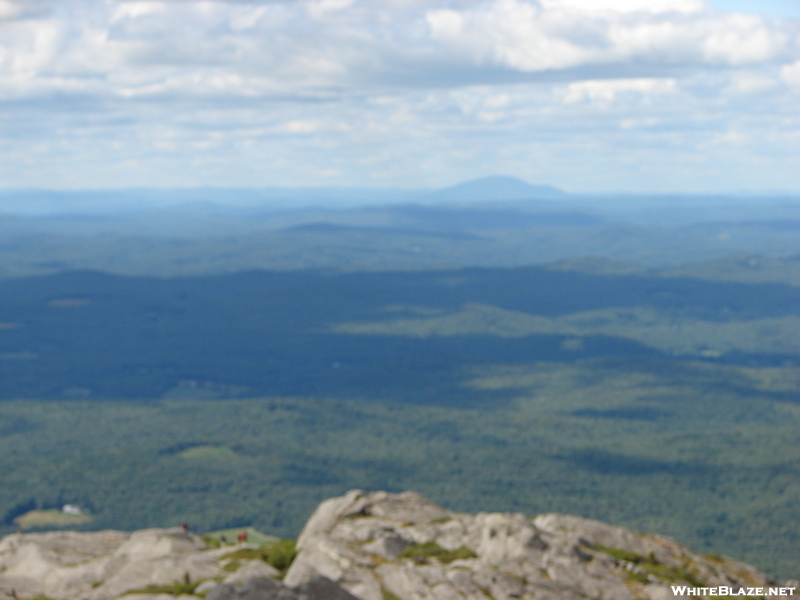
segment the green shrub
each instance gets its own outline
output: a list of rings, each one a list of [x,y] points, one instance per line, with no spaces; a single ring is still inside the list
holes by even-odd
[[[224,572],[234,572],[238,570],[242,565],[241,561],[236,560],[232,560],[227,563],[222,567]]]
[[[690,569],[688,563],[678,567],[664,564],[659,562],[651,552],[648,556],[642,556],[626,550],[597,545],[594,547],[618,560],[636,564],[642,571],[632,572],[628,575],[628,579],[647,583],[647,574],[652,575],[663,581],[670,583],[687,582],[696,587],[704,587],[704,583],[698,579]]]
[[[295,540],[289,539],[285,539],[277,542],[263,545],[258,548],[241,548],[233,551],[225,555],[222,559],[229,559],[233,561],[261,560],[269,564],[278,570],[282,575],[287,572],[297,553],[295,546]]]
[[[383,600],[401,600],[401,599],[391,592],[383,588],[382,589],[382,594]]]
[[[260,548],[240,548],[224,555],[221,559],[250,560],[263,560],[263,554]]]
[[[212,536],[204,535],[200,538],[205,542],[208,549],[218,549],[221,545],[221,541],[217,538]]]
[[[606,547],[598,544],[593,547],[611,556],[617,560],[619,560],[638,564],[644,560],[644,557],[632,552],[621,549]]]
[[[168,594],[177,596],[182,595],[192,595],[200,582],[192,582],[189,574],[185,573],[184,577],[182,582],[174,582],[171,584],[151,584],[142,588],[127,591],[124,595],[137,594]]]
[[[447,550],[438,545],[435,541],[430,541],[423,544],[417,544],[407,549],[401,554],[401,558],[409,558],[420,564],[426,563],[429,558],[434,558],[444,564],[448,564],[456,560],[474,558],[477,556],[473,551],[466,547],[462,546],[454,550]]]
[[[637,572],[631,571],[627,576],[628,580],[634,581],[645,584],[649,582],[649,578],[647,573],[640,571],[635,571]]]

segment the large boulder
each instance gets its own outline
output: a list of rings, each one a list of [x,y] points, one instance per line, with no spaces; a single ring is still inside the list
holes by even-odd
[[[666,537],[637,533],[595,521],[566,515],[548,514],[531,518],[515,513],[458,514],[442,509],[416,493],[393,494],[355,490],[322,503],[300,535],[299,553],[283,581],[289,586],[299,586],[320,577],[336,582],[360,600],[384,600],[389,597],[404,600],[555,600],[590,599],[603,600],[663,599],[672,597],[671,584],[718,586],[766,586],[775,582],[754,568],[726,559],[710,558],[697,554]]]
[[[225,574],[219,559],[226,550],[206,550],[206,545],[197,535],[176,529],[152,529],[135,532],[104,531],[91,533],[55,532],[32,534],[13,534],[0,540],[0,589],[21,598],[42,596],[58,600],[105,600],[121,596],[131,591],[145,588],[149,585],[168,585],[189,578],[191,582],[212,579]]]
[[[100,584],[114,569],[113,553],[131,536],[127,532],[109,531],[82,533],[64,531],[27,534],[13,534],[0,539],[0,590],[8,593],[12,591],[21,598],[43,595],[57,600],[78,597]]]

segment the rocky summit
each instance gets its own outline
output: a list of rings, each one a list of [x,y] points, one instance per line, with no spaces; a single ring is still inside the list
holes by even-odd
[[[643,534],[579,517],[548,513],[531,518],[517,513],[460,514],[444,509],[413,492],[395,493],[353,491],[322,503],[310,518],[296,543],[298,552],[291,565],[270,565],[270,547],[241,543],[234,546],[210,547],[205,539],[180,529],[152,529],[133,532],[52,532],[8,535],[0,541],[0,599],[74,600],[192,600],[199,597],[214,600],[660,600],[674,597],[673,586],[696,588],[722,588],[732,593],[750,588],[800,587],[796,582],[778,582],[750,566],[727,558],[698,554],[666,537]]]

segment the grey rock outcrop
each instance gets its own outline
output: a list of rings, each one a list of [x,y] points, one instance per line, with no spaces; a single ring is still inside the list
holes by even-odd
[[[206,550],[206,545],[199,536],[177,529],[151,529],[134,532],[105,531],[89,533],[57,532],[26,534],[12,534],[0,540],[0,591],[23,598],[43,596],[57,600],[106,600],[149,585],[168,585],[187,577],[194,582],[226,575],[219,558],[231,549]]]
[[[257,559],[256,546],[241,545],[208,550],[201,537],[176,529],[151,529],[131,533],[108,531],[90,533],[60,532],[8,535],[0,541],[0,599],[45,596],[54,600],[196,600],[204,595],[207,600],[665,600],[673,597],[670,584],[697,587],[766,587],[777,583],[753,567],[729,559],[699,555],[665,536],[638,533],[587,519],[559,514],[545,514],[531,518],[515,513],[483,513],[468,515],[451,512],[410,491],[399,494],[355,490],[323,502],[309,520],[298,541],[299,553],[281,583],[277,569]],[[187,580],[196,584],[191,594],[176,595],[186,588],[173,584]],[[162,590],[152,585],[168,586],[172,594],[158,593]],[[797,581],[783,584],[798,587]]]
[[[250,560],[243,564],[227,556],[242,550],[257,550],[256,546],[244,544],[208,550],[200,536],[177,529],[151,529],[134,532],[105,531],[89,533],[61,532],[10,535],[0,540],[0,600],[46,597],[55,600],[198,600],[203,594],[210,600],[358,600],[337,583],[322,577],[312,577],[291,589],[277,581],[281,572],[261,560]],[[193,594],[147,593],[148,586],[173,586],[187,580],[198,583]]]
[[[704,557],[663,536],[641,534],[588,519],[558,514],[546,514],[531,518],[514,513],[466,515],[450,512],[411,492],[396,494],[354,491],[322,503],[299,537],[300,552],[283,581],[291,587],[321,576],[334,581],[362,600],[382,600],[395,597],[402,600],[587,600],[660,600],[673,597],[670,584],[713,586],[766,586],[774,582],[752,567],[729,560]]]

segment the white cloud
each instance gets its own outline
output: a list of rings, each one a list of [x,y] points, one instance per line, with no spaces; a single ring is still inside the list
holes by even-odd
[[[798,32],[795,26],[783,25],[756,15],[722,14],[701,10],[704,5],[698,2],[680,2],[610,1],[598,3],[579,0],[545,2],[544,9],[523,0],[496,0],[487,5],[459,10],[431,10],[426,17],[432,36],[478,62],[492,62],[523,71],[536,71],[605,64],[620,65],[633,61],[645,61],[654,65],[675,66],[690,64],[736,66],[780,59],[797,51]]]
[[[562,8],[567,7],[583,11],[612,11],[625,13],[634,12],[667,13],[675,12],[682,13],[694,13],[706,10],[708,6],[701,0],[542,0],[542,5],[548,8]]]
[[[263,6],[246,6],[232,10],[229,22],[231,30],[238,32],[256,27],[262,19],[267,18],[270,13],[269,7]]]
[[[592,44],[584,45],[566,36],[559,35],[556,30],[563,25],[558,10],[551,13],[529,3],[512,0],[500,0],[486,7],[457,12],[451,9],[430,11],[426,17],[433,38],[446,44],[473,62],[479,64],[493,63],[525,71],[535,71],[570,67],[594,61],[595,51]]]
[[[728,131],[724,133],[717,136],[716,142],[720,144],[738,144],[742,143],[746,140],[747,136],[739,132],[733,131]]]
[[[635,129],[650,128],[658,125],[662,122],[660,119],[651,117],[640,117],[642,118],[624,119],[620,122],[620,127],[623,129]]]
[[[781,72],[781,77],[786,84],[800,91],[800,60],[798,60],[793,63],[782,67]]]
[[[135,1],[133,2],[123,2],[119,4],[109,19],[110,23],[115,23],[124,19],[135,19],[142,16],[163,12],[167,9],[163,2],[143,1]]]
[[[6,59],[3,66],[10,72],[17,73],[29,73],[34,74],[38,71],[46,69],[52,65],[57,56],[58,44],[62,35],[62,30],[53,22],[35,23],[24,22],[6,23],[2,28],[4,35],[2,39],[4,52]]]
[[[244,1],[0,0],[0,178],[9,185],[108,180],[112,185],[152,180],[172,184],[265,182],[269,176],[306,182],[330,171],[328,179],[353,183],[375,174],[388,183],[407,184],[414,175],[440,184],[482,173],[509,172],[568,186],[590,176],[609,185],[627,177],[624,165],[639,159],[690,171],[714,158],[696,156],[725,146],[731,154],[718,159],[746,164],[748,155],[773,156],[776,172],[763,169],[763,177],[796,181],[800,120],[796,91],[800,91],[800,25],[796,20],[716,11],[700,0],[256,0]],[[707,168],[693,175],[699,183],[709,177]],[[735,178],[720,179],[726,186],[745,171],[735,166]]]
[[[774,77],[762,74],[745,72],[743,73],[735,73],[731,78],[731,86],[727,89],[734,93],[741,94],[748,94],[759,93],[774,87],[779,83]]]
[[[796,32],[786,31],[771,27],[762,17],[751,15],[734,14],[709,22],[704,28],[702,41],[703,57],[706,61],[734,65],[742,65],[780,58],[791,50],[793,39],[797,39]]]
[[[287,132],[294,133],[312,133],[318,130],[319,126],[317,122],[298,120],[287,122],[284,127]]]
[[[349,0],[318,0],[253,4],[230,2],[97,2],[77,0],[68,4],[41,3],[39,12],[0,24],[0,45],[5,53],[0,68],[35,71],[44,84],[49,71],[67,78],[93,73],[106,76],[106,82],[137,79],[156,85],[152,77],[182,77],[189,68],[206,71],[220,68],[232,73],[257,75],[287,86],[352,86],[357,84],[442,85],[441,70],[447,69],[456,85],[477,84],[504,76],[510,82],[513,72],[534,73],[604,68],[603,77],[629,77],[630,71],[726,68],[796,60],[800,54],[800,30],[790,22],[750,15],[716,13],[697,0],[603,0],[548,0],[540,4],[525,0],[493,0],[487,3],[457,2],[444,9],[414,2],[390,4]],[[23,3],[0,0],[0,10],[17,16]],[[322,18],[336,13],[335,20]],[[575,78],[587,78],[585,71]]]
[[[307,4],[307,9],[310,16],[317,19],[324,16],[328,13],[340,11],[353,5],[354,0],[310,0]]]
[[[677,82],[673,79],[637,78],[639,79],[597,80],[582,81],[569,84],[563,98],[564,104],[571,104],[583,101],[591,101],[605,103],[610,103],[621,93],[632,92],[643,95],[673,93],[677,90]]]
[[[442,9],[429,12],[425,17],[431,29],[434,38],[445,39],[456,39],[460,37],[464,34],[464,28],[465,20],[459,12],[451,9]]]
[[[6,0],[0,0],[0,19],[7,19],[15,17],[19,15],[21,11],[19,6],[13,2]]]

